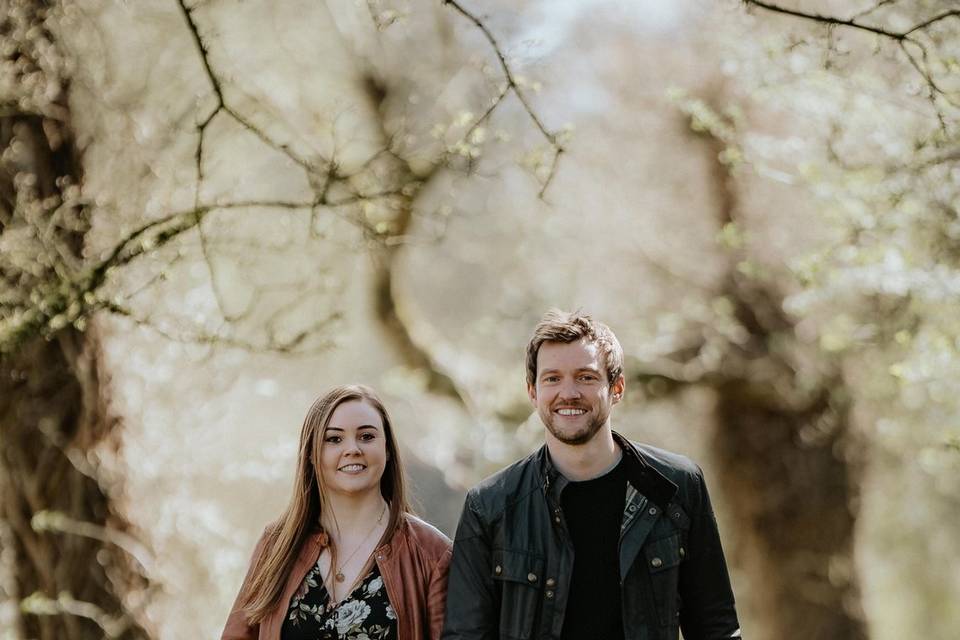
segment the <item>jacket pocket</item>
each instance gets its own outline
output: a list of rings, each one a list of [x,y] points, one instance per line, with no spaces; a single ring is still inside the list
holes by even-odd
[[[678,624],[679,610],[679,568],[684,552],[679,534],[669,536],[652,541],[643,546],[643,550],[650,579],[653,598],[657,614],[658,621],[661,626],[674,626]]]
[[[492,577],[501,590],[500,609],[500,625],[499,629],[501,638],[525,640],[531,637],[540,601],[544,576],[545,559],[541,556],[521,551],[494,549],[492,556],[493,560]]]

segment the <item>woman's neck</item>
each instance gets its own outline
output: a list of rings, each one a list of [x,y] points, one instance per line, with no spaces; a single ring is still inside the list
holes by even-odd
[[[325,531],[336,537],[349,537],[367,532],[377,522],[383,518],[388,508],[379,490],[375,490],[361,494],[345,494],[328,492],[325,508],[321,518],[321,523]]]

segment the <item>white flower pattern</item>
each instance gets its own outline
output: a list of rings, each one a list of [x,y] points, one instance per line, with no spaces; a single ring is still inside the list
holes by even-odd
[[[319,566],[315,566],[305,578],[301,586],[291,599],[289,611],[281,633],[283,639],[301,640],[305,638],[322,638],[332,640],[390,640],[397,637],[396,613],[388,599],[382,578],[377,567],[338,605],[329,606],[329,596],[320,576]]]
[[[371,611],[371,607],[363,600],[351,600],[340,605],[336,610],[336,626],[338,634],[342,636],[353,630],[357,627],[364,621]]]

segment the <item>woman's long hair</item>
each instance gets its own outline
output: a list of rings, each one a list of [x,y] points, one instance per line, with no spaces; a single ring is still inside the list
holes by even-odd
[[[322,475],[318,472],[324,433],[333,412],[340,404],[351,401],[363,401],[375,408],[381,416],[386,442],[387,459],[380,483],[381,494],[389,506],[389,520],[378,547],[390,539],[409,509],[400,454],[389,417],[384,406],[372,389],[363,385],[344,385],[335,387],[313,403],[306,416],[301,430],[297,470],[290,502],[281,516],[269,529],[263,549],[254,562],[250,575],[240,595],[240,606],[245,608],[250,624],[261,622],[272,609],[279,605],[287,579],[306,539],[319,525],[325,504]]]

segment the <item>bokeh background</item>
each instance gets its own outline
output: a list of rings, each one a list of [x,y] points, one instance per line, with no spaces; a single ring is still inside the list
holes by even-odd
[[[524,395],[523,349],[534,323],[548,307],[586,310],[613,327],[627,353],[628,392],[614,416],[615,428],[635,439],[688,454],[703,465],[716,504],[745,635],[756,640],[955,638],[960,625],[960,217],[960,9],[948,1],[487,0],[284,0],[0,0],[0,639],[218,637],[257,536],[288,499],[300,422],[312,400],[332,384],[360,380],[380,390],[397,424],[420,513],[452,535],[466,487],[542,444],[541,428]]]

